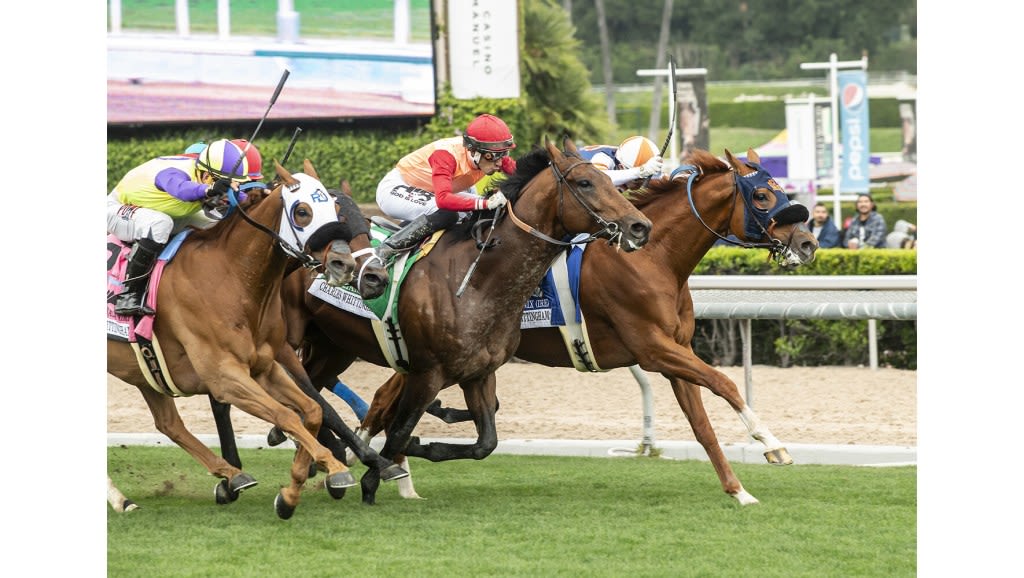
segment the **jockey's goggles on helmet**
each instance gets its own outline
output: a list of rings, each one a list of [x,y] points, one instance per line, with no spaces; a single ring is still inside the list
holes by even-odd
[[[507,150],[498,151],[482,150],[480,151],[481,157],[484,160],[495,162],[509,155],[510,150],[506,149]]]

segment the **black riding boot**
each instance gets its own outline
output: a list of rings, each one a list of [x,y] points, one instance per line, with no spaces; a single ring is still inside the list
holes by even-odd
[[[436,224],[430,215],[420,215],[405,225],[401,229],[390,236],[376,248],[376,255],[386,264],[396,253],[413,248],[427,236],[443,227]]]
[[[124,316],[150,315],[155,312],[144,305],[144,297],[149,275],[157,257],[165,245],[149,239],[140,239],[132,249],[126,269],[125,290],[119,295],[115,308],[115,313]]]

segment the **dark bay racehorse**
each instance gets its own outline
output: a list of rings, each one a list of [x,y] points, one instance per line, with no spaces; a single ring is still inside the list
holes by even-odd
[[[651,223],[620,194],[603,173],[579,157],[574,145],[566,138],[565,153],[549,142],[518,159],[518,171],[501,186],[509,201],[506,214],[489,222],[490,242],[472,238],[472,222],[441,235],[431,251],[413,265],[398,297],[398,321],[408,347],[407,382],[387,431],[387,439],[380,453],[385,458],[401,454],[439,460],[486,457],[498,444],[494,420],[496,405],[494,371],[510,359],[520,341],[519,321],[523,306],[568,238],[580,232],[607,239],[628,253],[646,244]],[[288,302],[307,306],[306,355],[338,367],[334,377],[356,357],[384,366],[388,365],[370,321],[327,304],[306,293],[307,283],[290,276],[284,284]],[[421,416],[440,390],[457,383],[462,387],[478,433],[476,444],[422,444],[410,435]],[[371,469],[363,479],[363,502],[373,504],[378,484]],[[345,363],[334,363],[340,346]],[[317,375],[331,372],[318,364]]]
[[[643,370],[660,373],[669,380],[677,401],[718,474],[724,491],[745,505],[758,502],[743,487],[725,458],[702,402],[699,386],[705,387],[727,401],[747,427],[751,436],[764,444],[768,462],[785,465],[793,462],[786,450],[742,398],[734,381],[701,360],[691,348],[695,325],[692,299],[687,282],[696,265],[716,241],[733,234],[743,247],[764,247],[782,266],[794,266],[812,261],[818,244],[806,226],[807,208],[791,203],[776,182],[760,167],[758,155],[748,150],[748,162],[741,162],[726,150],[727,165],[706,151],[695,151],[690,169],[678,168],[672,179],[651,180],[646,190],[631,199],[655,224],[646,250],[627,257],[598,243],[587,247],[582,262],[579,299],[588,338],[586,348],[592,371],[639,365]],[[559,328],[527,328],[514,356],[551,367],[582,367],[583,361],[573,361]],[[378,390],[362,425],[369,437],[381,431],[391,419],[405,376],[397,374]],[[335,382],[335,368],[351,363],[352,358],[337,350],[322,349],[305,361],[316,384],[328,387]],[[416,496],[409,477],[398,484],[403,496]],[[470,416],[466,411],[445,421],[465,420]],[[319,320],[331,319],[321,311]],[[335,357],[327,362],[319,357]]]
[[[275,499],[275,509],[280,517],[289,518],[297,505],[312,460],[327,473],[325,485],[332,496],[356,483],[346,465],[315,440],[323,416],[320,404],[301,390],[274,357],[286,335],[279,291],[289,258],[295,257],[310,265],[317,261],[302,250],[305,245],[322,257],[329,284],[337,287],[351,281],[353,261],[345,242],[331,243],[342,235],[335,204],[307,161],[305,173],[289,174],[276,162],[275,171],[282,182],[266,198],[237,209],[211,228],[193,232],[182,244],[173,262],[165,269],[158,290],[159,312],[153,324],[154,343],[162,354],[168,391],[149,386],[130,343],[108,340],[107,372],[138,387],[148,405],[158,430],[177,443],[222,482],[215,488],[219,503],[232,500],[239,491],[256,484],[254,479],[215,454],[185,428],[171,395],[208,394],[275,425],[294,438],[298,447],[291,470],[291,486],[283,487]]]

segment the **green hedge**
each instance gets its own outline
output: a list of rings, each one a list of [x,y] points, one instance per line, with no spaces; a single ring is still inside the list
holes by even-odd
[[[713,102],[708,105],[710,118],[715,127],[773,129],[781,130],[785,128],[785,102],[781,100],[768,100],[766,101],[734,102]],[[869,126],[873,128],[901,128],[902,122],[899,113],[899,99],[870,99],[869,104]]]

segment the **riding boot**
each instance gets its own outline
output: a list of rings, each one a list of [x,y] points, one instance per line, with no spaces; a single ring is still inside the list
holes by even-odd
[[[408,223],[377,246],[376,255],[386,264],[396,253],[413,248],[427,236],[440,228],[431,222],[427,215],[420,215]]]
[[[144,304],[144,298],[149,276],[156,259],[165,245],[149,239],[140,239],[132,249],[126,269],[125,282],[124,280],[125,289],[118,297],[115,307],[115,313],[124,316],[151,315],[155,312]]]

